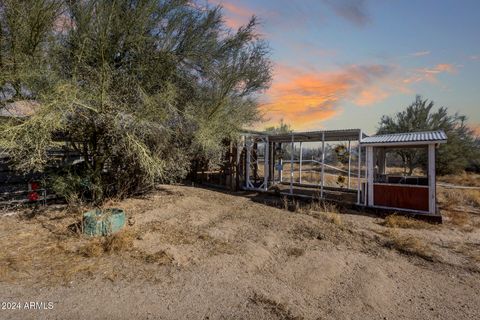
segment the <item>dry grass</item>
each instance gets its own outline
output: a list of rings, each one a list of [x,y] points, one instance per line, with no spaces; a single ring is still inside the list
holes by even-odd
[[[294,247],[292,248],[288,248],[286,251],[287,256],[299,257],[305,254],[305,249]]]
[[[341,226],[343,225],[343,221],[339,213],[333,212],[329,213],[326,213],[325,218],[325,219],[331,223],[335,224],[337,226]]]
[[[311,214],[312,212],[315,216],[323,219],[338,226],[343,226],[343,221],[339,212],[339,208],[335,204],[324,201],[319,202],[315,202],[311,203],[308,209]]]
[[[292,312],[284,303],[278,302],[273,299],[267,297],[264,295],[255,293],[250,299],[251,302],[257,305],[261,306],[270,312],[275,319],[290,320],[300,320],[304,318],[302,316],[294,315]]]
[[[480,248],[478,244],[472,243],[465,243],[461,245],[454,248],[454,251],[461,254],[467,258],[469,260],[475,264],[478,264],[479,269],[480,267]]]
[[[440,176],[436,179],[440,182],[456,185],[480,187],[480,174],[469,173],[463,172],[464,173],[454,175],[450,175]]]
[[[479,213],[480,203],[480,190],[459,189],[443,188],[438,188],[438,199],[442,213],[446,223],[454,226],[461,227],[461,230],[471,232],[480,226],[480,224],[474,213]]]
[[[444,213],[444,217],[446,218],[446,222],[452,225],[461,227],[465,227],[469,225],[470,223],[470,219],[468,214],[464,212],[460,211],[453,211],[451,210]]]
[[[470,205],[475,208],[480,208],[480,190],[464,190],[464,197],[467,204]]]
[[[152,254],[142,252],[138,252],[135,256],[135,257],[144,261],[149,264],[165,265],[169,264],[173,262],[173,257],[165,251],[162,250]]]
[[[315,225],[300,224],[294,227],[291,231],[291,232],[297,240],[298,239],[304,240],[305,239],[324,240],[325,238],[324,230],[321,228]]]
[[[2,219],[0,230],[2,237],[0,244],[0,281],[33,281],[48,284],[67,283],[77,277],[94,277],[101,274],[106,276],[111,273],[112,264],[110,260],[115,259],[114,255],[122,255],[133,248],[133,240],[136,235],[136,231],[128,227],[117,233],[107,237],[88,237],[75,232],[73,227],[78,220],[68,212],[47,212],[29,219],[22,219],[14,217]]]
[[[480,190],[472,190],[458,189],[442,188],[438,194],[439,201],[443,208],[448,209],[469,206],[475,208],[480,208]]]
[[[419,220],[406,217],[397,215],[393,214],[395,215],[390,215],[385,218],[385,219],[381,224],[384,226],[391,228],[417,229],[434,229],[436,226],[432,224],[422,221]]]
[[[105,253],[111,253],[115,252],[117,253],[131,250],[133,247],[133,242],[136,236],[136,232],[130,229],[125,229],[107,237],[96,237],[89,239],[85,245],[79,248],[77,252],[82,255],[86,257],[97,257]]]
[[[386,247],[395,249],[401,253],[409,255],[416,256],[429,261],[436,261],[435,253],[431,246],[421,239],[410,235],[400,235],[396,230],[392,230],[384,234],[390,239],[385,243]]]

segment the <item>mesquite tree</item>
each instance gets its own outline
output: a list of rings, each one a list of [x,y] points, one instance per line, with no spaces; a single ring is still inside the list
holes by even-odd
[[[80,171],[78,166],[59,177],[56,185],[65,187],[73,193],[89,194],[98,203],[107,196],[129,194],[149,188],[157,181],[167,182],[185,177],[192,159],[200,157],[214,160],[218,157],[223,139],[232,137],[240,128],[259,119],[255,95],[268,87],[272,75],[267,44],[256,33],[257,21],[253,16],[248,24],[234,31],[224,25],[221,7],[208,8],[186,0],[40,0],[25,1],[0,0],[0,56],[2,105],[30,101],[37,106],[33,115],[22,120],[13,119],[1,125],[0,148],[5,149],[21,171],[44,170],[49,161],[48,152],[53,147],[67,148],[79,154],[84,160]]]
[[[436,130],[440,129],[445,131],[448,137],[447,143],[440,146],[436,160],[437,170],[439,174],[446,174],[457,173],[468,168],[472,159],[477,159],[480,154],[479,148],[475,143],[475,137],[472,130],[468,126],[466,117],[457,113],[453,114],[449,114],[448,110],[445,106],[434,110],[434,102],[427,99],[423,100],[421,96],[416,96],[415,101],[404,110],[397,113],[393,116],[382,116],[377,134],[412,132]],[[416,165],[421,165],[426,166],[426,159],[425,155],[415,149],[410,150],[398,150],[397,153],[403,161],[405,174],[411,175]]]

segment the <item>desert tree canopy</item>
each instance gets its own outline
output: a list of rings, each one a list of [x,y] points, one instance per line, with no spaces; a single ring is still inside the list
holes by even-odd
[[[6,150],[17,168],[24,171],[45,170],[49,160],[48,151],[59,146],[58,137],[67,142],[62,148],[69,148],[83,157],[82,170],[71,170],[54,182],[58,186],[76,191],[81,185],[83,194],[89,194],[99,202],[106,196],[136,192],[149,187],[156,181],[166,182],[186,177],[192,159],[202,157],[214,160],[218,157],[222,139],[230,138],[242,127],[258,119],[256,95],[268,87],[272,75],[268,44],[257,34],[257,20],[253,16],[247,24],[234,31],[224,24],[221,7],[207,7],[195,2],[183,0],[0,0],[0,109],[23,102],[35,106],[35,112],[29,118],[4,120],[1,125],[0,148]]]
[[[457,113],[453,114],[449,114],[447,107],[434,108],[434,102],[417,95],[415,101],[402,111],[398,112],[393,116],[383,116],[380,121],[377,134],[382,134],[406,132],[414,132],[436,130],[444,130],[448,137],[447,143],[439,147],[437,159],[437,170],[439,174],[448,174],[457,173],[472,166],[471,161],[480,155],[474,132],[467,125],[467,117]],[[416,165],[424,163],[427,159],[417,150],[397,151],[404,163],[405,167],[410,175]]]

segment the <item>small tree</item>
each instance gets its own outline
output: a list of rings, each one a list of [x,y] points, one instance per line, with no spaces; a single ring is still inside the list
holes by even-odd
[[[60,147],[73,151],[83,158],[83,168],[70,170],[56,186],[75,185],[86,187],[96,203],[108,196],[130,194],[148,189],[157,181],[168,182],[186,177],[192,160],[201,157],[214,160],[219,158],[222,140],[230,138],[241,128],[258,119],[256,93],[267,88],[271,77],[268,47],[256,32],[257,22],[253,16],[248,24],[234,31],[224,26],[221,7],[208,8],[194,5],[188,0],[145,0],[141,1],[119,0],[29,0],[2,0],[0,4],[0,61],[9,61],[1,65],[1,93],[13,102],[25,99],[35,101],[40,106],[35,114],[24,121],[11,121],[0,127],[0,147],[7,151],[20,171],[44,170],[49,160],[48,150]],[[18,43],[27,46],[19,54]],[[43,17],[39,27],[36,16]],[[34,42],[29,40],[32,34],[37,35]],[[58,137],[67,143],[61,146]]]
[[[466,116],[456,113],[452,115],[448,114],[448,109],[444,107],[434,110],[434,101],[422,100],[422,97],[417,95],[415,101],[403,111],[397,113],[393,116],[383,116],[380,121],[377,133],[382,134],[408,132],[414,132],[436,130],[444,130],[448,137],[448,142],[439,148],[437,160],[437,170],[439,174],[445,174],[456,173],[466,169],[470,162],[479,151],[475,143],[473,132],[467,125],[467,120]],[[425,157],[422,157],[416,150],[403,150],[397,152],[403,161],[405,170],[408,170],[408,174],[412,174],[414,167],[419,164],[425,165]]]
[[[279,126],[274,126],[266,127],[264,131],[270,134],[277,134],[288,133],[292,132],[291,126],[283,121],[285,120],[283,119],[281,119],[279,124],[277,125]]]

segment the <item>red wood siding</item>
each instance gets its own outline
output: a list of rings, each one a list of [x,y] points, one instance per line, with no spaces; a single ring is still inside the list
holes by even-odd
[[[422,211],[429,211],[429,193],[427,187],[380,184],[374,184],[374,205],[394,208],[415,210]]]

